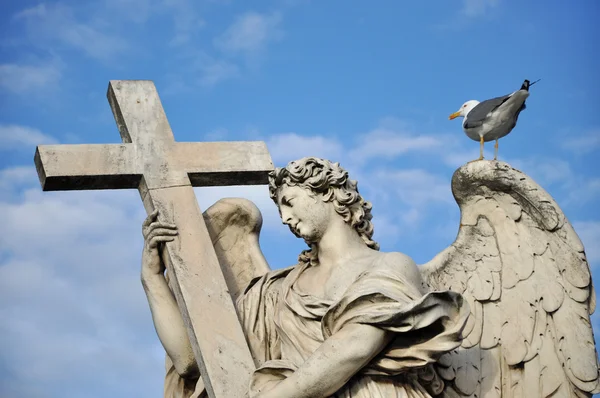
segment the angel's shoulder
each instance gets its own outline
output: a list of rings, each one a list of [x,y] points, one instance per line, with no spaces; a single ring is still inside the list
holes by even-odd
[[[380,252],[380,261],[377,262],[377,267],[380,267],[392,270],[400,274],[409,282],[417,286],[422,286],[422,282],[420,270],[414,260],[409,256],[403,253],[397,252]]]
[[[290,267],[268,271],[268,272],[261,276],[257,276],[251,280],[244,290],[243,294],[245,295],[254,290],[259,290],[264,292],[262,293],[273,292],[277,292],[284,279],[287,277],[290,272],[294,270],[295,266],[290,266]]]

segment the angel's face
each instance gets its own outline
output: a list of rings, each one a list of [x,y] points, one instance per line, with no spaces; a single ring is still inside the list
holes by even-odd
[[[330,203],[325,202],[320,195],[306,188],[295,186],[284,185],[278,190],[277,201],[281,217],[284,224],[288,225],[293,234],[303,239],[308,242],[318,242],[324,234],[327,229],[333,209]]]

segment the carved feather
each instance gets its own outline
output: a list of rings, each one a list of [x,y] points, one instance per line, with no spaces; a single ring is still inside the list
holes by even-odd
[[[444,356],[437,369],[447,386],[445,397],[588,397],[600,391],[600,374],[590,318],[595,306],[595,297],[589,268],[582,243],[559,207],[545,191],[521,172],[502,162],[479,161],[465,165],[455,172],[452,183],[453,192],[461,211],[461,226],[453,244],[421,268],[425,283],[433,290],[454,290],[462,293],[473,309],[464,332],[465,340],[460,348]]]

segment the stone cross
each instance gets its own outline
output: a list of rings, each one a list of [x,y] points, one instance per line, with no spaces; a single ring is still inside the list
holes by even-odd
[[[175,141],[153,81],[110,81],[107,95],[124,144],[60,145],[37,146],[35,162],[43,191],[138,188],[147,214],[158,208],[160,221],[177,224],[179,232],[177,239],[166,244],[166,258],[174,292],[185,323],[206,389],[211,398],[245,397],[250,376],[255,367],[199,206],[193,190],[193,186],[213,186],[265,184],[273,165],[265,144],[261,142],[215,142],[193,143]]]

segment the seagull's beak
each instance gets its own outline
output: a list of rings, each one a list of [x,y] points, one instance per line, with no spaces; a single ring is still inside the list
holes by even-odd
[[[460,116],[462,112],[458,111],[454,113],[453,113],[449,116],[449,120],[452,120]]]

